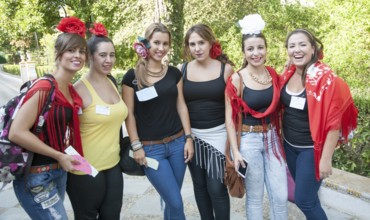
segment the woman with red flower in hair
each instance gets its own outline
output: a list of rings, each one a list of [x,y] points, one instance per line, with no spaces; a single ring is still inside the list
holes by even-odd
[[[85,24],[77,18],[73,17],[68,18],[63,18],[57,28],[64,33],[59,34],[55,44],[55,55],[56,69],[49,78],[52,80],[52,84],[45,80],[40,80],[29,90],[21,107],[10,128],[9,139],[13,142],[34,153],[31,167],[26,176],[16,178],[13,183],[15,193],[20,203],[27,213],[32,219],[44,220],[63,219],[64,220],[68,218],[63,203],[65,195],[67,176],[67,172],[75,170],[74,165],[79,164],[73,157],[64,153],[64,151],[70,144],[83,156],[80,135],[78,113],[81,109],[82,105],[82,100],[75,90],[70,82],[77,72],[82,69],[87,58],[86,50],[85,31]],[[53,84],[55,87],[55,95],[41,131],[40,135],[37,136],[32,133],[35,124],[40,122],[39,115]]]
[[[123,179],[122,172],[118,164],[120,158],[119,154],[120,150],[119,140],[120,134],[120,128],[127,115],[127,108],[121,97],[114,83],[108,78],[116,61],[114,45],[103,25],[99,23],[94,23],[94,27],[89,29],[92,35],[87,42],[89,57],[89,71],[79,79],[74,86],[83,101],[82,114],[79,115],[81,135],[84,156],[90,164],[100,172],[95,177],[79,172],[68,173],[67,190],[74,212],[74,216],[76,220],[83,219],[105,219],[116,220],[120,219],[123,193]]]
[[[220,43],[217,41],[211,28],[204,24],[198,24],[191,27],[187,32],[185,36],[185,59],[189,61],[177,67],[182,71],[184,84],[183,90],[186,103],[189,110],[190,120],[192,133],[195,145],[195,158],[189,164],[189,169],[193,180],[194,192],[201,219],[230,219],[230,204],[229,195],[226,187],[223,183],[225,164],[225,158],[224,154],[227,135],[225,125],[225,100],[224,92],[227,79],[233,72],[233,64],[222,51]]]
[[[175,67],[166,64],[164,60],[170,49],[171,43],[171,34],[167,27],[161,23],[152,23],[146,28],[144,38],[139,36],[139,42],[133,44],[133,46],[139,58],[135,69],[130,69],[125,75],[122,81],[122,96],[128,107],[128,116],[126,120],[126,126],[130,139],[134,157],[137,163],[141,165],[144,169],[146,176],[158,192],[165,203],[164,215],[164,219],[179,220],[185,220],[183,200],[181,194],[181,189],[186,169],[186,164],[193,158],[193,144],[190,133],[190,125],[188,113],[182,91],[183,84],[180,71]],[[151,158],[158,161],[158,166],[154,167],[149,164],[147,158]]]
[[[287,205],[287,184],[286,167],[284,158],[284,154],[279,135],[279,119],[278,111],[280,92],[279,93],[278,75],[274,69],[265,65],[267,54],[267,44],[266,39],[262,32],[265,26],[265,23],[260,15],[256,14],[252,14],[244,17],[239,23],[242,34],[241,48],[244,56],[244,61],[241,69],[232,75],[227,83],[226,90],[226,125],[235,167],[243,166],[247,166],[245,176],[246,198],[246,211],[247,219],[259,220],[263,220],[263,203],[264,189],[266,188],[269,199],[270,207],[270,219],[279,220],[284,220],[288,219]],[[241,122],[240,145],[239,147],[235,129],[239,126]]]

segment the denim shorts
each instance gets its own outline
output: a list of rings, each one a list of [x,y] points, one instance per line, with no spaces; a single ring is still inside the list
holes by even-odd
[[[63,203],[65,195],[66,186],[67,174],[63,169],[59,168],[59,169],[50,170],[46,172],[34,173],[29,174],[27,178],[23,177],[18,178],[13,181],[13,185],[16,196],[21,205],[27,213],[32,219],[43,220],[63,220],[68,219],[66,211]]]

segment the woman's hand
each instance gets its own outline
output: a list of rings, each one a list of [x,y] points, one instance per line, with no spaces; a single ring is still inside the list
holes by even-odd
[[[320,178],[323,179],[329,177],[331,174],[332,176],[332,162],[331,160],[321,159],[319,165],[320,174]]]
[[[233,159],[235,170],[238,171],[239,166],[242,166],[244,169],[246,166],[246,164],[244,164],[243,158],[239,151],[235,152],[233,152]]]
[[[79,165],[79,161],[75,159],[71,156],[63,153],[59,153],[61,154],[58,157],[58,162],[63,169],[64,170],[67,172],[75,171],[74,165]]]
[[[145,152],[142,147],[141,149],[134,151],[134,158],[136,162],[140,165],[143,165],[147,167],[147,162],[145,156]]]
[[[187,163],[193,158],[194,152],[193,140],[189,138],[187,138],[185,144],[184,149],[184,153],[185,163]]]

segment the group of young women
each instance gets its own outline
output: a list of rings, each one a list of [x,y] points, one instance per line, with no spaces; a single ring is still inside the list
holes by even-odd
[[[9,136],[12,141],[35,153],[30,175],[14,180],[14,188],[18,200],[32,219],[68,219],[63,204],[64,194],[66,190],[70,198],[76,219],[119,219],[122,204],[123,178],[119,166],[119,134],[121,123],[125,121],[135,160],[144,167],[145,174],[165,202],[164,219],[185,219],[181,189],[187,164],[191,173],[196,201],[201,219],[230,219],[230,201],[227,187],[223,184],[225,164],[225,144],[229,140],[235,167],[246,166],[244,160],[248,161],[248,168],[245,176],[246,194],[246,214],[248,219],[262,219],[264,187],[267,191],[270,203],[270,219],[288,219],[286,163],[295,181],[295,202],[308,219],[327,219],[319,201],[318,192],[322,179],[328,177],[332,171],[331,158],[340,136],[346,140],[349,134],[356,126],[357,111],[347,85],[322,61],[323,47],[320,41],[306,29],[297,29],[288,35],[286,43],[289,59],[282,75],[278,75],[274,69],[265,65],[267,57],[267,43],[262,31],[265,25],[260,15],[249,15],[239,22],[242,32],[241,49],[244,57],[241,69],[234,70],[235,66],[224,53],[211,28],[204,24],[193,25],[186,33],[184,44],[184,63],[174,67],[165,61],[171,46],[171,34],[167,27],[160,23],[152,23],[133,46],[139,57],[136,67],[128,71],[122,79],[122,94],[108,77],[115,63],[115,48],[104,27],[97,23],[90,30],[92,36],[86,43],[84,39],[85,29],[83,22],[76,18],[64,18],[61,22],[77,26],[57,25],[62,32],[55,43],[56,69],[53,74],[56,87],[56,96],[49,113],[44,131],[38,138],[29,131],[38,120],[38,114],[46,96],[50,90],[50,84],[41,81],[27,94],[25,102],[14,121]],[[96,177],[85,175],[74,168],[79,162],[73,157],[63,153],[70,144],[100,172]],[[76,72],[82,69],[89,56],[89,71],[72,87],[71,81]],[[241,120],[241,146],[237,146],[236,128]],[[159,165],[156,169],[148,165],[147,157],[158,161]]]

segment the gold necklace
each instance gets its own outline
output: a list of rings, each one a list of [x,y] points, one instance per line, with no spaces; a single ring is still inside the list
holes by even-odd
[[[165,69],[166,69],[162,63],[161,68],[161,70],[157,72],[150,71],[146,66],[145,69],[146,70],[148,75],[154,77],[162,77],[165,73],[166,72]]]
[[[266,69],[265,67],[265,71],[267,79],[263,80],[263,81],[259,79],[256,75],[252,74],[249,70],[248,72],[252,79],[256,82],[263,85],[269,85],[267,84],[271,83],[272,79],[270,75]]]

